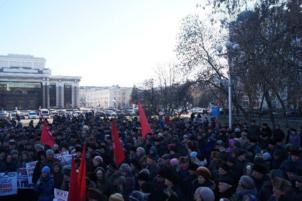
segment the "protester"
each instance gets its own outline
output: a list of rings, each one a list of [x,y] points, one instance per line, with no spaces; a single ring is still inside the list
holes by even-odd
[[[53,118],[53,122],[48,125],[48,129],[52,134],[56,142],[46,145],[41,143],[42,120],[37,124],[32,123],[28,126],[21,126],[8,120],[0,120],[0,172],[15,172],[20,168],[26,168],[29,162],[37,161],[32,176],[33,189],[19,190],[18,197],[22,197],[24,191],[36,192],[39,201],[52,200],[54,196],[54,188],[69,191],[71,179],[71,161],[63,161],[58,155],[68,155],[75,160],[75,167],[79,172],[82,151],[86,150],[86,182],[87,200],[92,201],[100,200],[105,201],[191,201],[196,200],[211,201],[221,199],[251,201],[300,200],[302,187],[302,167],[300,135],[296,129],[289,129],[289,136],[285,137],[282,128],[271,129],[268,124],[264,124],[259,127],[254,120],[250,124],[244,123],[236,123],[232,130],[222,125],[218,121],[198,115],[193,115],[192,119],[170,118],[166,121],[148,118],[153,131],[142,138],[140,123],[136,117],[131,118],[122,116],[115,119],[120,143],[125,156],[121,163],[116,163],[115,149],[111,135],[111,120],[87,113],[75,117],[68,115],[58,115]],[[87,149],[82,149],[85,143]]]
[[[50,175],[50,168],[47,166],[42,167],[41,176],[37,182],[37,183],[35,186],[35,191],[37,192],[38,196],[38,201],[52,201],[54,197],[54,191],[53,193],[54,186],[54,182]]]

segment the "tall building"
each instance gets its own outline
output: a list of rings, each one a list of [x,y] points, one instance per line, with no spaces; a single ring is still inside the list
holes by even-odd
[[[19,109],[38,109],[39,107],[48,108],[74,108],[79,106],[79,83],[81,78],[77,76],[53,76],[50,69],[45,67],[46,61],[44,58],[27,55],[10,54],[6,55],[0,55],[0,109],[15,109],[16,107]]]
[[[85,107],[90,107],[111,108],[123,108],[130,107],[130,102],[132,90],[132,88],[128,87],[110,86],[112,87],[102,87],[88,86],[86,87],[80,87],[80,106]]]

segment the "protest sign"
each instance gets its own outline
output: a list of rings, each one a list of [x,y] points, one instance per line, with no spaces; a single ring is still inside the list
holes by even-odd
[[[211,116],[215,118],[218,118],[220,115],[220,108],[217,106],[212,106],[211,109]]]
[[[59,160],[62,166],[69,165],[71,165],[72,158],[72,154],[70,154],[67,152],[63,152],[58,154],[57,155],[56,153],[55,158]]]
[[[13,195],[17,194],[17,172],[9,172],[7,173],[0,173],[0,196],[4,196]]]
[[[37,161],[33,161],[33,162],[26,163],[26,168],[28,179],[28,184],[32,184],[32,178],[35,166],[36,166]]]
[[[18,181],[17,185],[18,189],[26,189],[33,188],[33,184],[29,184],[27,172],[26,168],[19,168],[18,171],[18,176],[17,183]]]
[[[68,191],[61,190],[56,188],[54,188],[54,196],[56,201],[67,201],[68,199]]]

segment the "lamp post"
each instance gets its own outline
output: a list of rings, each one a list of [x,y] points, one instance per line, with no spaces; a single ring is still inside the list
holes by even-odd
[[[229,74],[228,87],[228,102],[229,120],[228,124],[229,122],[229,127],[231,130],[232,126],[232,96],[231,81],[231,74],[229,70]]]

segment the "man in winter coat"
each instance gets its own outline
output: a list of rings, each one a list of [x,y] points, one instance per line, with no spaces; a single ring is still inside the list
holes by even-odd
[[[37,182],[36,186],[35,187],[35,191],[37,192],[38,196],[38,201],[52,201],[54,197],[54,181],[52,177],[50,177],[50,168],[47,166],[42,167],[41,176]]]

